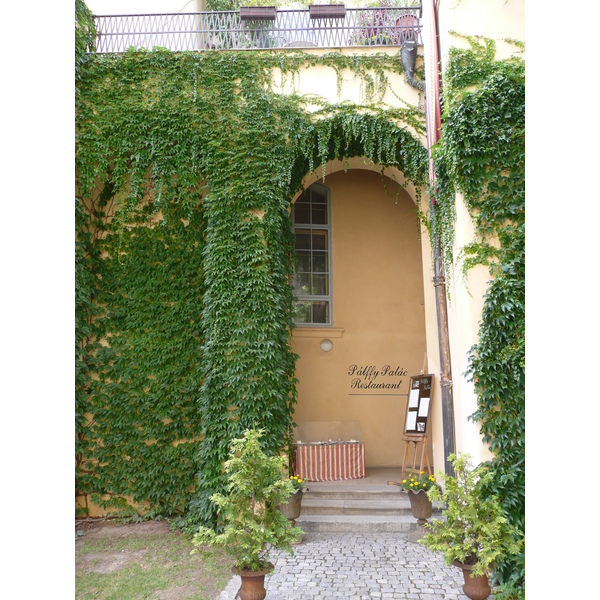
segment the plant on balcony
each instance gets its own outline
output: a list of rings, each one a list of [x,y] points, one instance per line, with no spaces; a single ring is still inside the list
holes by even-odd
[[[421,0],[366,0],[366,2],[357,2],[356,4],[375,10],[367,11],[360,16],[360,29],[355,36],[355,43],[362,46],[375,45],[399,45],[406,40],[416,39],[417,29],[419,25],[418,17],[410,11],[386,10],[393,8],[418,8]]]

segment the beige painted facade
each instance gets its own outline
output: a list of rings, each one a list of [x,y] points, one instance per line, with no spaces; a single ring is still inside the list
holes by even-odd
[[[481,441],[478,425],[467,420],[476,408],[476,397],[472,385],[464,374],[468,365],[469,350],[477,340],[484,295],[489,281],[489,273],[486,267],[479,266],[470,270],[465,279],[462,275],[461,265],[457,264],[451,272],[446,274],[450,299],[448,303],[448,321],[452,370],[456,451],[470,453],[475,463],[487,460],[492,456],[486,444]],[[484,2],[476,0],[441,0],[439,11],[440,37],[442,72],[447,64],[450,47],[469,48],[469,42],[451,32],[465,35],[486,37],[496,42],[496,59],[505,59],[514,54],[524,58],[526,53],[516,51],[515,46],[504,40],[517,40],[525,43],[525,0],[491,0]],[[462,247],[474,240],[473,224],[462,198],[459,194],[456,199],[456,214],[454,256],[459,256]],[[439,411],[433,413],[434,422],[433,447],[435,464],[441,466],[443,462],[443,438],[440,419],[437,423]],[[428,335],[428,346],[437,335],[437,326],[427,320],[435,334]],[[430,370],[440,369],[437,365]]]
[[[298,400],[295,421],[359,421],[365,443],[367,466],[396,466],[402,464],[403,450],[402,438],[409,378],[421,373],[426,354],[428,372],[435,375],[429,426],[430,456],[434,469],[444,469],[443,429],[439,380],[440,362],[431,252],[427,229],[416,220],[416,191],[410,185],[395,198],[386,193],[378,167],[356,157],[346,164],[336,161],[327,164],[325,182],[320,169],[305,176],[305,187],[319,181],[331,190],[333,299],[333,326],[296,328],[292,346],[297,354]],[[446,276],[451,299],[448,310],[452,365],[456,450],[471,452],[475,463],[490,457],[478,431],[478,426],[466,420],[475,409],[476,400],[472,386],[464,377],[469,349],[477,341],[478,325],[489,274],[483,267],[477,267],[463,281],[457,268]],[[515,49],[501,41],[506,38],[524,41],[524,0],[441,1],[439,15],[442,68],[446,64],[449,46],[467,46],[465,41],[452,35],[451,31],[496,38],[499,59]],[[288,80],[276,73],[272,87],[280,93],[314,94],[331,102],[349,101],[359,105],[367,102],[365,86],[352,72],[344,73],[340,88],[333,68],[313,67]],[[379,381],[387,364],[390,371],[407,373],[388,377],[394,383],[403,380],[396,396],[379,393],[360,395],[352,387],[351,365],[376,367]],[[391,89],[386,92],[382,102],[392,106],[410,105],[424,108],[423,94],[410,87],[401,76],[390,76]],[[461,197],[457,198],[456,253],[473,238],[473,227]],[[394,188],[391,178],[403,182],[403,174],[393,169],[385,170],[387,187]],[[364,48],[357,52],[398,54],[399,49]],[[325,338],[333,343],[328,353],[320,347]],[[204,0],[194,0],[192,10],[202,10]],[[423,192],[421,208],[427,212],[429,200]],[[356,48],[335,50],[343,54],[357,54]],[[332,50],[311,49],[307,53],[323,54]]]
[[[333,297],[332,303],[333,323],[331,327],[300,326],[293,331],[293,347],[300,357],[297,363],[298,399],[295,421],[300,424],[305,421],[358,421],[364,437],[366,465],[401,465],[403,453],[402,435],[410,375],[418,374],[422,367],[426,347],[421,244],[415,203],[406,191],[400,190],[397,199],[388,192],[399,187],[388,179],[385,188],[381,175],[375,170],[350,169],[346,174],[342,169],[328,175],[324,183],[331,193],[331,218]],[[324,351],[320,345],[325,339],[333,343],[332,350]],[[377,384],[393,384],[400,387],[363,387],[370,382]]]
[[[412,244],[408,255],[405,234],[400,223],[410,212],[414,220],[415,192],[410,186],[395,208],[389,207],[376,182],[378,168],[355,159],[347,175],[328,175],[342,169],[342,164],[328,163],[325,185],[330,186],[332,195],[333,283],[333,326],[328,333],[316,328],[294,332],[294,349],[300,355],[297,374],[299,381],[296,421],[359,420],[365,440],[367,466],[399,465],[402,461],[402,436],[407,397],[392,398],[350,396],[347,367],[353,364],[405,364],[409,376],[420,374],[423,364],[423,354],[427,353],[427,371],[435,375],[429,426],[431,459],[435,469],[444,469],[444,456],[438,333],[431,250],[427,229],[420,227],[420,254]],[[455,446],[456,452],[469,452],[476,463],[491,458],[491,453],[481,439],[478,425],[467,420],[477,407],[473,386],[465,376],[470,348],[477,342],[479,324],[489,273],[485,267],[475,267],[463,278],[459,264],[446,274],[449,297],[447,305],[452,369]],[[475,0],[441,0],[439,12],[442,70],[447,63],[450,46],[468,47],[468,42],[451,32],[495,39],[498,59],[506,58],[516,51],[505,39],[524,41],[524,1],[491,0],[485,3]],[[332,74],[326,67],[303,72],[293,85],[296,92],[317,93],[331,101],[349,100],[357,104],[365,101],[361,88],[353,76],[345,77],[339,95]],[[384,102],[397,106],[402,101],[421,108],[424,104],[423,97],[400,77],[392,77]],[[461,248],[473,240],[473,225],[462,198],[458,195],[456,205],[455,256],[459,256]],[[421,264],[423,288],[410,287],[410,297],[399,282],[409,274],[404,263],[404,258]],[[348,236],[358,222],[366,226],[352,242]],[[327,354],[320,347],[320,341],[328,338],[333,342],[333,349]],[[366,188],[374,201],[367,206],[359,201]],[[305,185],[321,179],[320,171],[306,178]],[[386,217],[380,221],[368,211],[376,208]],[[392,169],[386,172],[402,182],[402,174]],[[423,196],[421,209],[428,211],[428,198]],[[377,293],[364,293],[367,282]],[[285,94],[293,86],[288,81],[286,88],[279,84]],[[387,252],[396,264],[380,257]],[[374,243],[372,248],[367,240],[371,235]],[[416,321],[424,322],[424,331]],[[357,267],[363,270],[357,278]],[[413,234],[417,226],[413,219]],[[407,320],[416,326],[407,326]]]

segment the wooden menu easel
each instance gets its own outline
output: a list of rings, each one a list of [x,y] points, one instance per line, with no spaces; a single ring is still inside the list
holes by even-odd
[[[427,450],[427,435],[417,434],[404,434],[403,439],[405,442],[405,447],[402,468],[402,480],[407,472],[418,473],[424,471],[425,464],[430,475],[432,475],[432,469],[429,460]],[[419,465],[419,470],[416,469],[416,465],[419,443],[422,443],[421,453]],[[407,455],[409,454],[412,461],[412,467],[407,467]],[[414,443],[414,455],[411,448],[411,447],[411,443]]]
[[[407,406],[403,438],[405,445],[402,469],[402,480],[406,473],[419,473],[427,467],[429,475],[433,474],[427,451],[427,426],[431,404],[433,375],[427,374],[410,377],[409,396]],[[419,469],[416,468],[417,464],[418,448],[420,442],[422,445],[420,455]],[[400,483],[389,481],[388,485],[400,485]],[[406,464],[409,456],[412,463],[410,467]],[[410,445],[414,443],[414,453]]]

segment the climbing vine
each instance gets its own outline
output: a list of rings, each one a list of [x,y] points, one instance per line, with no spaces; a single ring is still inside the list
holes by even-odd
[[[495,42],[469,36],[470,49],[451,49],[448,66],[444,73],[444,104],[441,139],[434,152],[437,178],[436,205],[433,222],[441,240],[447,269],[454,265],[454,227],[456,194],[461,193],[475,225],[476,240],[460,250],[464,271],[478,264],[489,266],[491,278],[485,298],[477,343],[470,351],[468,374],[474,382],[479,404],[471,419],[480,423],[482,435],[495,456],[491,463],[494,478],[490,491],[498,495],[512,524],[524,532],[525,434],[525,376],[524,372],[525,324],[525,110],[524,61],[518,57],[502,61],[495,60]],[[524,586],[524,555],[509,557],[495,569],[497,578],[509,588],[520,589]]]
[[[208,497],[225,486],[222,467],[230,441],[252,426],[265,428],[264,446],[271,454],[282,450],[288,441],[296,398],[293,355],[290,346],[293,250],[288,217],[289,204],[306,174],[331,159],[364,156],[383,166],[396,166],[417,189],[426,183],[427,153],[416,137],[424,131],[423,114],[415,108],[392,109],[381,104],[389,73],[402,73],[400,56],[327,54],[316,56],[297,51],[172,53],[161,49],[100,56],[86,51],[94,47],[93,20],[82,1],[76,1],[76,203],[76,472],[78,493],[108,507],[142,506],[149,515],[187,514],[191,523],[215,524],[216,515]],[[485,299],[478,344],[472,348],[469,371],[478,395],[478,409],[473,416],[495,455],[493,492],[498,494],[512,523],[524,529],[524,66],[519,58],[497,62],[493,41],[470,38],[470,50],[453,49],[445,76],[442,139],[434,150],[437,175],[436,208],[431,225],[440,235],[447,266],[453,264],[455,197],[461,192],[474,220],[478,240],[461,250],[465,268],[485,263],[493,276]],[[364,105],[330,104],[277,89],[307,69],[329,67],[340,83],[348,71],[361,80],[365,94]],[[496,570],[499,580],[518,587],[524,580],[523,556],[510,558]]]
[[[271,454],[286,449],[296,401],[295,356],[291,350],[293,243],[288,216],[290,203],[307,173],[335,158],[365,157],[385,167],[396,166],[418,188],[426,183],[427,154],[417,136],[425,131],[422,111],[415,107],[389,108],[380,101],[389,89],[388,73],[402,73],[401,57],[382,54],[352,56],[329,52],[319,57],[298,51],[176,53],[159,49],[132,51],[119,55],[82,55],[77,67],[76,123],[78,323],[77,358],[81,373],[77,380],[78,492],[104,506],[123,510],[133,502],[151,516],[186,514],[189,523],[215,524],[216,516],[209,496],[225,487],[223,468],[231,440],[251,426],[265,428],[264,447]],[[281,92],[281,86],[311,68],[329,68],[338,80],[349,75],[361,79],[364,104],[329,104],[317,98]]]

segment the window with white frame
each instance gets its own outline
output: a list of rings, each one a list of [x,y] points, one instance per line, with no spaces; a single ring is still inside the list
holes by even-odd
[[[295,245],[297,260],[294,282],[296,299],[294,322],[299,325],[327,326],[332,324],[331,263],[331,238],[330,193],[329,189],[319,184],[314,184],[303,192],[294,205],[291,213],[292,229],[295,235]]]

